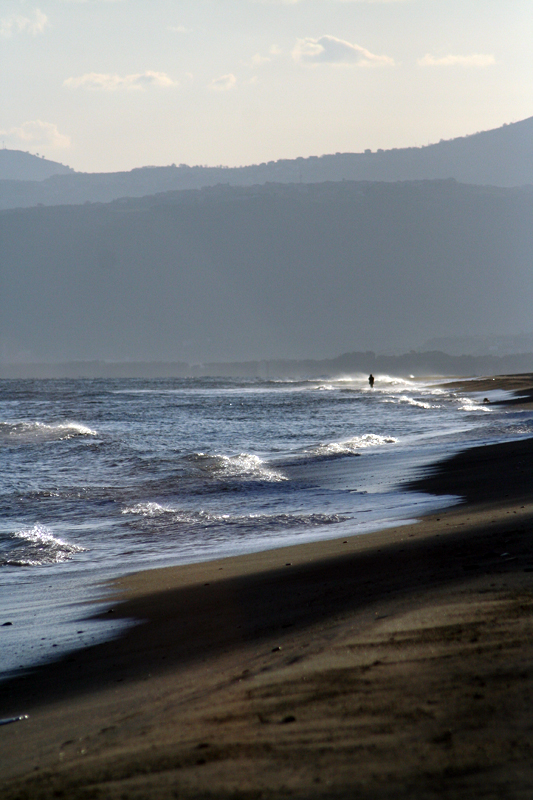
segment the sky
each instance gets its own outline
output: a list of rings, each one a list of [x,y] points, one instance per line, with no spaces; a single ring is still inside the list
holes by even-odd
[[[533,3],[529,0],[37,0],[0,0],[0,146],[39,154],[85,172],[119,171],[147,165],[194,164],[235,166],[301,156],[423,145],[492,128],[533,115]]]

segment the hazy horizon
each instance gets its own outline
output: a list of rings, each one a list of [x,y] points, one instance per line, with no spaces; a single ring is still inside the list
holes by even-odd
[[[482,187],[440,180],[390,183],[345,181],[317,184],[272,184],[259,187],[217,187],[102,203],[12,209],[0,213],[1,248],[3,256],[0,338],[4,361],[23,351],[35,360],[144,360],[200,362],[294,358],[325,358],[352,351],[408,351],[428,339],[458,334],[466,336],[515,335],[530,330],[533,287],[531,260],[533,229],[533,195],[529,189]]]

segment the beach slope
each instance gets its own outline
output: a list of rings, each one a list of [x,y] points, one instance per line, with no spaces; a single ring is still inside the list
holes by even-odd
[[[111,589],[114,615],[138,621],[118,639],[86,649],[0,686],[0,717],[28,714],[28,719],[0,726],[0,795],[8,800],[27,798],[363,798],[530,798],[533,784],[533,542],[532,439],[468,450],[433,468],[413,487],[438,494],[460,494],[464,502],[413,524],[366,535],[309,544],[196,565],[148,571],[118,580]]]

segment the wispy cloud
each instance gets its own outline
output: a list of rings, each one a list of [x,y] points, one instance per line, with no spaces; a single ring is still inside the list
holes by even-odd
[[[259,66],[260,66],[271,61],[271,58],[267,56],[263,56],[259,53],[257,53],[252,57],[251,62],[252,67]]]
[[[50,23],[47,16],[39,9],[35,8],[32,15],[28,16],[13,14],[7,17],[0,18],[0,36],[4,38],[8,38],[17,33],[26,33],[35,36],[42,33]]]
[[[360,46],[332,36],[325,35],[317,39],[309,38],[299,39],[292,53],[294,60],[303,64],[312,65],[328,64],[333,65],[379,66],[394,65],[394,60],[387,56],[374,54]]]
[[[71,77],[66,79],[63,83],[64,86],[74,89],[79,88],[96,91],[101,90],[105,91],[128,90],[142,90],[153,87],[157,87],[170,88],[178,86],[178,83],[171,78],[164,72],[147,71],[146,72],[127,75],[123,76],[116,74],[88,73],[78,77]]]
[[[496,63],[494,55],[488,54],[454,55],[450,54],[443,57],[436,57],[430,54],[426,54],[425,56],[417,61],[419,66],[444,66],[485,67],[493,65]]]
[[[64,148],[69,147],[71,143],[69,137],[60,133],[56,125],[51,123],[40,120],[25,121],[20,127],[13,127],[7,130],[0,130],[0,135],[4,141],[8,141],[12,145],[43,145],[58,148]]]
[[[167,25],[167,30],[174,32],[185,34],[190,33],[191,31],[183,25],[169,25],[168,27]]]
[[[253,68],[271,62],[281,54],[281,50],[278,46],[274,44],[269,48],[268,55],[263,55],[259,52],[254,55],[248,64]]]
[[[209,88],[214,91],[227,91],[233,88],[236,84],[237,80],[235,76],[231,73],[220,76],[220,77],[213,79],[209,85]]]

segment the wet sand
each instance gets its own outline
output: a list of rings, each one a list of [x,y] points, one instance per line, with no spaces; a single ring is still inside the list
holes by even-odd
[[[461,494],[465,502],[410,526],[195,565],[149,571],[118,580],[112,588],[114,615],[140,621],[118,639],[82,651],[0,686],[0,718],[28,713],[29,719],[0,727],[0,797],[13,798],[333,798],[530,798],[533,778],[533,439],[465,451],[433,469],[412,487],[440,494]],[[491,382],[490,388],[515,388],[531,399],[533,376],[520,376],[521,386],[509,386],[512,377]],[[484,392],[468,382],[464,389]]]

